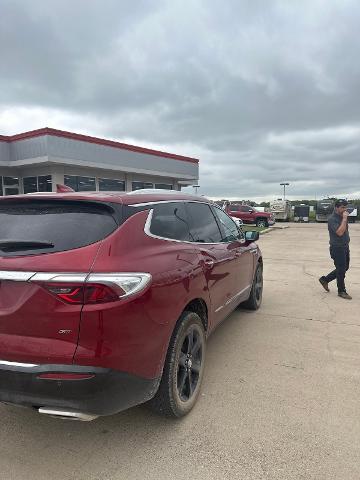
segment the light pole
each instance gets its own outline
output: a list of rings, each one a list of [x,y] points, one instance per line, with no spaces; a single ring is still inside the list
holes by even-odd
[[[200,185],[194,185],[192,186],[195,190],[195,195],[197,195],[198,188],[200,188]]]
[[[280,183],[280,185],[284,187],[284,202],[286,198],[285,195],[285,190],[286,186],[288,186],[291,184],[287,183]]]

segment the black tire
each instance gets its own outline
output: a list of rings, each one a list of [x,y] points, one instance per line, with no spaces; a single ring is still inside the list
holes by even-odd
[[[181,417],[187,414],[193,407],[196,402],[199,393],[204,370],[206,343],[204,327],[200,317],[194,312],[185,311],[181,316],[171,338],[164,366],[162,378],[157,392],[153,399],[149,401],[150,408],[158,413],[170,417]]]
[[[268,222],[267,219],[263,218],[258,218],[256,221],[256,226],[262,228],[266,227],[268,226]]]
[[[258,263],[255,273],[250,294],[248,300],[242,303],[241,306],[247,309],[253,310],[257,310],[260,306],[262,301],[263,283],[263,267],[261,263]]]

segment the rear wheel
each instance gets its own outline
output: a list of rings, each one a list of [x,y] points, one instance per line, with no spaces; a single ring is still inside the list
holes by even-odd
[[[185,415],[191,410],[195,403],[199,394],[204,369],[205,353],[205,346],[206,348],[204,327],[200,318],[196,313],[185,311],[180,318],[175,330],[170,341],[162,377],[159,388],[155,396],[149,403],[150,407],[157,412],[170,417],[180,417]]]
[[[266,219],[260,218],[256,220],[256,226],[260,228],[263,228],[268,226],[268,221]]]
[[[260,306],[262,301],[263,283],[263,267],[261,263],[258,263],[255,273],[252,286],[250,295],[248,300],[242,303],[242,307],[252,310],[257,310]]]

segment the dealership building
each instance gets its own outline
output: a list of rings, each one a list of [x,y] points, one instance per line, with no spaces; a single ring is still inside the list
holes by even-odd
[[[199,175],[199,159],[135,146],[114,141],[48,128],[41,129],[9,136],[0,136],[0,195],[12,195],[37,192],[56,191],[56,184],[65,184],[77,191],[131,191],[143,188],[155,188],[180,190],[182,186],[196,185]]]

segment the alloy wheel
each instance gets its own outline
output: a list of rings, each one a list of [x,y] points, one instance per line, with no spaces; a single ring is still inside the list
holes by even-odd
[[[178,359],[177,378],[177,383],[176,385],[179,398],[182,402],[187,402],[191,400],[194,394],[197,389],[203,365],[203,337],[195,325],[191,325],[185,335],[181,347]]]

